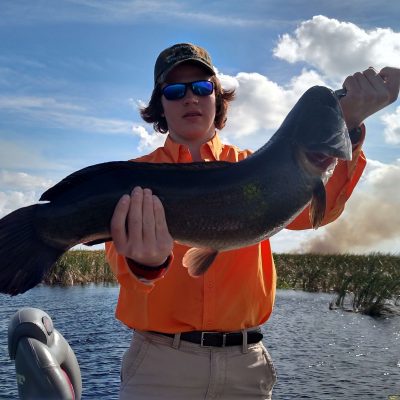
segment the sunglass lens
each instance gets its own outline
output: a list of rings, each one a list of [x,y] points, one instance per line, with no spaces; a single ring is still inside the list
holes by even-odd
[[[194,93],[195,94],[201,96],[206,96],[210,95],[213,91],[213,83],[209,81],[198,81],[192,83],[192,89]]]
[[[185,95],[186,89],[186,85],[184,84],[172,84],[165,87],[164,86],[163,92],[164,96],[169,100],[176,100],[184,97]]]

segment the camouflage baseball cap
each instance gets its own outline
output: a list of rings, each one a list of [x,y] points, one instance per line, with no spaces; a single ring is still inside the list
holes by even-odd
[[[201,64],[209,72],[213,75],[215,74],[210,55],[208,53],[204,48],[188,43],[178,43],[162,51],[159,55],[156,61],[154,71],[154,83],[156,84],[164,81],[168,73],[175,67],[183,62],[192,61]]]

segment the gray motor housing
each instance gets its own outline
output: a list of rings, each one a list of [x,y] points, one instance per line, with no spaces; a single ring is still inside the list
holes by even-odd
[[[22,308],[13,315],[8,326],[8,348],[10,358],[15,361],[18,390],[21,399],[38,400],[48,399],[67,400],[80,400],[82,392],[82,383],[79,365],[73,351],[66,340],[54,327],[50,316],[42,310],[35,308]]]

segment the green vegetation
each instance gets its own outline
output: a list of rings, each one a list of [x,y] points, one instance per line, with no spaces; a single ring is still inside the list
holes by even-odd
[[[326,292],[333,292],[337,294],[335,300],[330,304],[330,308],[342,308],[364,313],[370,315],[377,316],[394,311],[393,305],[400,305],[400,256],[388,255],[376,253],[368,255],[355,255],[345,254],[329,255],[307,254],[275,254],[275,260],[278,277],[278,288],[293,288],[311,292],[321,291]]]
[[[60,258],[51,272],[45,279],[43,283],[50,285],[68,285],[92,283],[116,283],[116,280],[108,264],[105,259],[105,255],[103,250],[94,251],[82,250],[72,250],[67,252]]]
[[[343,308],[376,316],[390,311],[393,304],[400,305],[400,256],[381,254],[377,253],[368,255],[353,255],[347,254],[329,255],[307,254],[278,254],[274,256],[278,277],[278,288],[285,289],[299,289],[310,292],[336,292],[336,298],[331,302],[330,308]],[[73,250],[66,253],[57,263],[50,275],[46,278],[44,283],[66,285],[92,283],[115,283],[116,281],[108,265],[105,260],[104,251]]]

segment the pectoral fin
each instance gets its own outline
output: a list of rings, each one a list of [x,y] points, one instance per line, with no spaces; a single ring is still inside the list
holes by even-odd
[[[310,209],[310,220],[313,228],[316,229],[320,226],[325,215],[326,207],[326,194],[325,187],[322,181],[319,181],[319,183],[314,189],[311,202]]]
[[[208,269],[218,254],[217,250],[206,248],[190,248],[185,254],[183,258],[183,266],[187,268],[189,275],[193,277],[197,277],[204,274]]]

